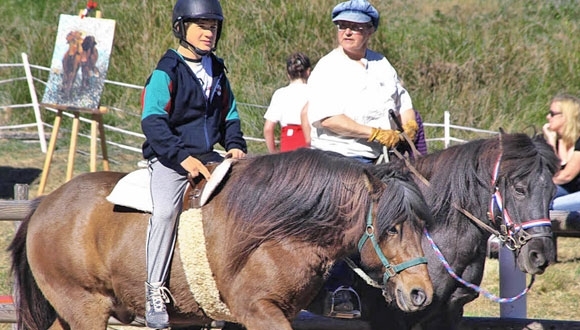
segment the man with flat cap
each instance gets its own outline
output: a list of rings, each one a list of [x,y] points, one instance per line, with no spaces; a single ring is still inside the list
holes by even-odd
[[[338,46],[319,60],[308,81],[309,101],[307,116],[314,129],[311,132],[311,144],[313,148],[333,151],[368,162],[373,162],[382,154],[382,144],[392,149],[404,139],[390,121],[389,110],[393,110],[401,119],[405,133],[413,140],[418,130],[415,114],[409,92],[402,86],[396,71],[384,55],[368,49],[368,44],[372,35],[379,26],[379,12],[366,0],[351,0],[339,4],[332,10],[332,22],[336,25]]]
[[[390,148],[397,147],[404,139],[401,133],[401,128],[395,126],[389,116],[390,110],[400,117],[404,131],[412,141],[419,129],[409,93],[402,85],[394,68],[383,55],[368,49],[370,38],[379,26],[379,12],[366,0],[351,0],[338,4],[332,11],[332,22],[336,25],[338,46],[319,60],[308,81],[308,95],[309,105],[306,110],[308,120],[312,126],[311,135],[311,148],[333,151],[366,163],[375,163],[383,151],[383,146]],[[329,316],[352,318],[360,316],[360,306],[356,306],[357,295],[347,282],[352,272],[341,264],[337,264],[331,273],[331,277],[327,283],[327,287],[334,302],[333,311],[340,311]]]

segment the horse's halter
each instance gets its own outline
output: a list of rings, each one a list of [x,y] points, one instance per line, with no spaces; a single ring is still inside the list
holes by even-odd
[[[353,267],[353,262],[346,257],[345,260],[350,267],[370,285],[377,288],[383,288],[389,279],[406,269],[421,264],[426,264],[428,260],[424,257],[418,257],[401,263],[396,265],[391,265],[383,253],[376,239],[374,232],[374,227],[372,223],[372,213],[373,205],[371,201],[367,218],[365,231],[358,244],[358,249],[360,253],[364,245],[369,238],[372,243],[375,251],[386,270],[383,276],[383,286],[377,283],[365,274],[363,275]]]
[[[511,250],[515,250],[519,249],[531,239],[535,237],[552,237],[552,231],[530,234],[525,230],[535,227],[546,226],[551,228],[551,223],[550,219],[544,218],[524,221],[520,224],[514,222],[505,206],[504,200],[498,185],[499,172],[502,158],[501,152],[496,162],[492,179],[493,192],[491,197],[488,214],[489,220],[497,227],[499,222],[500,233],[494,233],[506,247]],[[494,213],[496,209],[500,213]],[[500,138],[500,147],[501,145],[501,136]]]

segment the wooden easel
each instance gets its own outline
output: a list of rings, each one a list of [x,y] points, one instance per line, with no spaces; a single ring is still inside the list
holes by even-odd
[[[92,114],[91,130],[90,157],[90,172],[95,172],[97,169],[97,130],[99,133],[99,137],[101,141],[101,149],[103,160],[103,171],[109,171],[109,165],[104,127],[102,119],[102,115],[107,112],[107,108],[102,107]],[[39,186],[37,196],[43,195],[49,173],[51,164],[62,119],[63,111],[59,109],[56,115],[45,159]],[[76,152],[78,134],[80,118],[80,112],[70,108],[74,115],[71,132],[70,142],[65,181],[68,181],[72,178],[74,166],[74,160]]]
[[[70,180],[73,176],[74,162],[76,151],[80,117],[80,112],[91,113],[92,115],[90,143],[90,172],[95,172],[97,169],[96,155],[97,151],[97,130],[99,133],[99,137],[101,141],[101,149],[103,160],[103,171],[109,171],[109,165],[104,127],[102,117],[109,110],[105,107],[99,107],[98,109],[90,110],[67,107],[63,107],[56,105],[49,105],[43,104],[44,107],[49,106],[57,109],[57,114],[55,118],[50,140],[47,151],[37,194],[39,196],[43,194],[45,189],[55,148],[62,119],[63,111],[67,110],[73,112],[74,115],[72,125],[66,174],[65,178],[65,182]],[[95,17],[101,19],[101,12],[96,10]],[[78,15],[83,16],[83,9]]]

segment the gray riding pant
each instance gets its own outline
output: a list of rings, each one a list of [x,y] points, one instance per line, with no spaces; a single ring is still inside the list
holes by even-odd
[[[150,174],[150,186],[153,208],[152,214],[149,220],[147,233],[146,248],[147,283],[166,282],[176,240],[179,217],[182,209],[183,200],[183,196],[188,183],[187,177],[176,172],[172,169],[166,167],[155,159],[149,162],[148,166]]]

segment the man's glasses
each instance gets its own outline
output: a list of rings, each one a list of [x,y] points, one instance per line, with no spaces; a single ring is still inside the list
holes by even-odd
[[[559,115],[563,114],[561,112],[557,112],[550,110],[548,114],[550,115],[548,116],[554,117],[558,115]]]
[[[349,28],[352,32],[357,33],[362,33],[369,28],[369,25],[365,24],[352,23],[348,22],[337,22],[337,24],[336,25],[339,31],[343,31]]]

